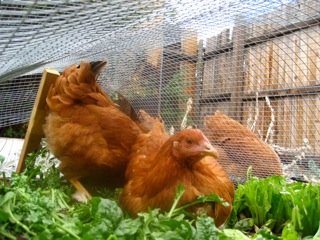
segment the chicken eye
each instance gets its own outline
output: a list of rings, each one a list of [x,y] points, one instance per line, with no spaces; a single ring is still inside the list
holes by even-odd
[[[80,66],[81,65],[77,65],[76,69],[77,67],[79,70]]]
[[[190,139],[188,139],[186,140],[187,144],[193,144],[193,141]]]

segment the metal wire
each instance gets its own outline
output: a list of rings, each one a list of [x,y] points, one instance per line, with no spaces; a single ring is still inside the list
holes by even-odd
[[[0,128],[28,121],[42,72],[45,67],[57,68],[61,72],[67,65],[86,60],[108,60],[108,67],[100,78],[101,85],[111,94],[116,90],[128,99],[136,110],[143,109],[154,115],[161,115],[168,129],[172,126],[178,130],[185,112],[187,101],[191,96],[193,100],[193,109],[188,118],[188,125],[196,125],[204,130],[204,117],[220,110],[249,128],[261,139],[274,146],[289,173],[300,175],[310,173],[308,177],[320,177],[319,165],[320,123],[319,97],[320,91],[320,2],[316,0],[227,0],[221,1],[203,0],[197,1],[185,0],[93,1],[27,0],[21,1],[1,0],[0,5]],[[289,165],[296,160],[296,165]]]

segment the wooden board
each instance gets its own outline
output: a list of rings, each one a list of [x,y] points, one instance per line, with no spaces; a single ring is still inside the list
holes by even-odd
[[[317,82],[317,65],[316,67],[317,59],[317,52],[316,52],[318,44],[318,39],[315,33],[313,28],[309,28],[311,29],[308,29],[308,35],[307,42],[308,48],[307,52],[308,58],[307,62],[308,64],[308,85],[315,85]]]
[[[39,148],[40,142],[43,135],[43,129],[42,127],[44,123],[47,111],[46,110],[46,100],[47,94],[51,84],[55,82],[59,75],[58,71],[51,69],[46,69],[43,73],[42,77],[36,98],[31,115],[23,146],[16,171],[18,173],[22,172],[25,167],[25,159],[27,154]]]
[[[279,41],[278,39],[274,39],[272,45],[272,65],[270,83],[270,89],[277,89],[278,85],[279,71]]]
[[[245,50],[244,48],[247,31],[246,27],[242,24],[242,20],[238,18],[239,25],[234,27],[233,32],[233,50],[231,62],[232,66],[234,66],[232,73],[230,73],[231,77],[230,79],[234,85],[231,95],[232,111],[231,109],[232,114],[231,117],[240,122],[242,113],[242,100],[244,84],[245,79],[244,70],[244,58]]]

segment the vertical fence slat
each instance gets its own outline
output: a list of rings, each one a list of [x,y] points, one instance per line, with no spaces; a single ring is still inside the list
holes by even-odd
[[[241,20],[238,20],[239,25],[234,27],[233,36],[233,49],[232,64],[234,67],[232,74],[231,80],[234,84],[234,87],[231,96],[232,111],[231,112],[234,119],[241,121],[242,105],[242,101],[244,82],[244,63],[243,65],[245,50],[244,51],[245,40],[247,35],[246,33],[247,29]]]
[[[200,107],[201,89],[203,88],[202,84],[201,84],[204,78],[203,71],[204,67],[203,56],[204,51],[203,44],[203,40],[200,40],[198,46],[198,55],[196,67],[196,90],[194,102],[194,112],[195,116],[200,116]],[[202,121],[197,118],[193,118],[199,121],[194,124],[198,125],[202,124]]]

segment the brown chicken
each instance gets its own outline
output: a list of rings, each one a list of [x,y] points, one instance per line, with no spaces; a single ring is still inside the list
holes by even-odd
[[[147,113],[143,110],[139,110],[139,126],[143,132],[138,136],[137,141],[133,146],[131,155],[126,172],[126,178],[130,179],[136,175],[148,170],[148,168],[157,153],[159,149],[162,145],[170,136],[166,131],[165,127],[163,123],[160,119],[152,117]]]
[[[111,96],[114,103],[116,103],[119,107],[119,109],[127,115],[133,120],[137,122],[139,121],[138,117],[133,107],[130,102],[129,102],[127,98],[126,98],[121,94],[118,92],[113,92],[115,93]]]
[[[162,134],[154,129],[151,129],[149,133],[140,135],[136,144],[134,145],[130,163],[128,165],[127,171],[128,181],[124,188],[120,198],[120,203],[124,209],[134,216],[139,212],[146,211],[150,208],[159,208],[164,211],[169,210],[173,202],[177,186],[181,184],[185,186],[185,191],[179,203],[181,205],[191,202],[201,195],[217,194],[230,204],[230,206],[226,207],[220,204],[209,204],[200,206],[189,210],[197,212],[200,209],[205,211],[214,218],[217,225],[221,225],[228,217],[231,211],[231,204],[234,196],[234,187],[232,182],[226,173],[217,161],[218,153],[201,131],[196,129],[186,129],[170,137],[166,134]]]
[[[238,122],[230,118],[221,112],[217,111],[214,115],[205,118],[205,122],[207,129],[207,135],[213,145],[218,146],[224,151],[224,156],[219,159],[220,164],[221,164],[231,177],[238,181],[245,181],[248,167],[252,166],[252,174],[259,177],[263,177],[271,175],[281,175],[282,171],[280,159],[278,156],[270,146],[260,139],[250,130]]]
[[[91,197],[87,190],[83,187],[79,180],[85,178],[101,181],[106,185],[113,186],[123,184],[125,171],[131,150],[140,132],[138,125],[122,112],[118,108],[104,91],[96,84],[97,77],[102,69],[106,64],[106,62],[99,61],[97,62],[83,62],[79,65],[73,65],[67,68],[50,89],[46,100],[49,108],[49,111],[44,128],[45,135],[47,139],[49,148],[57,158],[61,161],[60,170],[69,181],[73,184],[77,191],[74,197],[80,201],[85,201]]]

